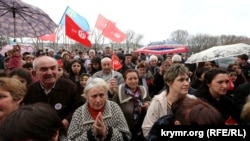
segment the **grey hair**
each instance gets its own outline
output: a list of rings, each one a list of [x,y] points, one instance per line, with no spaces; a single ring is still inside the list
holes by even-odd
[[[47,59],[45,60],[51,59],[55,61],[56,62],[57,62],[56,59],[49,56],[40,56],[42,57],[37,57],[34,59],[32,65],[33,63],[33,69],[36,70],[38,65],[38,62],[43,59]],[[58,67],[58,63],[56,63],[57,65]]]
[[[95,54],[95,50],[94,49],[90,49],[89,52],[89,53],[92,52]]]
[[[182,61],[182,57],[180,55],[176,54],[174,56],[173,54],[171,61],[172,59],[172,63],[181,63]]]
[[[154,60],[158,61],[158,57],[154,55],[151,55],[149,59],[150,61]]]
[[[101,61],[101,63],[103,63],[107,61],[110,62],[112,61],[111,58],[107,57],[104,57]]]
[[[101,78],[93,78],[91,77],[87,80],[86,85],[84,89],[84,92],[82,96],[83,96],[85,97],[88,92],[93,88],[95,87],[99,87],[103,88],[106,92],[107,95],[108,89],[108,84]]]

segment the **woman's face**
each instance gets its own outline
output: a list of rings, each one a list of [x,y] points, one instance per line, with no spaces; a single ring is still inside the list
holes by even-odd
[[[76,62],[72,64],[71,67],[71,68],[74,73],[75,74],[79,74],[81,69],[81,65],[78,63]]]
[[[212,69],[212,63],[210,62],[205,62],[204,67],[205,68]]]
[[[58,76],[59,78],[63,76],[64,71],[62,67],[61,67],[59,68],[58,69]]]
[[[138,77],[136,72],[130,72],[128,73],[127,73],[125,82],[128,86],[130,89],[135,90],[138,86],[138,81],[139,83]]]
[[[229,79],[230,77],[232,81],[235,82],[237,78],[237,72],[235,71],[236,72],[233,71],[231,72],[229,72]]]
[[[89,78],[88,76],[83,76],[82,78],[81,76],[80,83],[83,88],[86,86],[86,83]]]
[[[142,77],[146,75],[146,68],[138,68],[138,72],[140,77]]]
[[[86,95],[86,96],[89,106],[95,110],[99,110],[103,108],[105,104],[106,98],[106,94],[107,96],[105,89],[101,87],[94,87],[90,89]]]
[[[221,95],[225,95],[228,89],[229,83],[229,78],[228,74],[224,74],[220,73],[222,74],[217,74],[211,82],[210,84],[207,84],[209,88],[210,93],[215,97],[217,97]]]
[[[12,78],[14,78],[18,80],[23,84],[26,86],[27,86],[27,82],[26,79],[23,78],[17,75],[13,75]]]
[[[21,100],[15,101],[11,95],[9,91],[3,90],[1,87],[0,90],[0,122],[2,122],[6,117],[7,116],[14,111],[19,108],[19,103],[20,105]]]
[[[188,75],[186,74],[184,75],[180,75],[177,77],[175,79],[172,84],[169,84],[169,90],[170,88],[169,92],[173,93],[177,93],[179,95],[184,95],[188,94],[189,86],[190,86],[189,79]]]
[[[92,63],[93,68],[97,70],[101,69],[100,68],[100,65],[97,63]]]

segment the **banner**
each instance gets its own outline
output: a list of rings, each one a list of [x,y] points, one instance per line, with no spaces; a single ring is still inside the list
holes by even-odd
[[[48,41],[55,42],[56,40],[56,33],[55,32],[53,33],[42,36],[38,37],[40,39],[38,40]]]
[[[99,13],[95,26],[96,28],[102,31],[104,30],[109,22],[113,22],[104,17],[100,14]]]
[[[119,30],[113,22],[109,22],[106,27],[103,31],[102,35],[103,33],[103,37],[104,36],[117,43],[119,43],[126,39],[126,34]]]
[[[86,19],[76,12],[71,8],[68,6],[67,7],[63,15],[59,24],[60,25],[65,25],[65,15],[69,15],[72,20],[83,30],[85,31],[89,31],[90,28],[89,27],[88,21]]]
[[[122,68],[122,64],[120,62],[118,57],[114,54],[113,54],[111,58],[112,58],[112,65],[113,69],[117,71],[118,70]]]
[[[65,24],[66,22],[65,29],[66,35],[76,41],[77,41],[85,46],[90,47],[91,47],[91,43],[88,39],[88,33],[82,30],[67,14],[65,17]]]

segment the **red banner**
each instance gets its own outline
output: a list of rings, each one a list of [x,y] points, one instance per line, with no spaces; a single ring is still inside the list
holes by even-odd
[[[65,23],[66,27],[65,25],[66,30],[65,28],[66,35],[76,41],[77,41],[85,46],[90,47],[91,47],[91,43],[88,39],[88,33],[82,30],[68,15],[65,15]]]
[[[104,30],[109,22],[111,22],[111,21],[104,17],[100,14],[99,13],[95,26],[96,28],[102,31]]]
[[[55,32],[53,33],[42,36],[39,37],[40,40],[47,41],[55,42],[56,40],[56,33]]]
[[[106,27],[103,31],[102,35],[103,33],[103,37],[104,36],[117,43],[119,43],[126,39],[126,34],[119,30],[113,22],[109,22]]]
[[[118,70],[121,68],[122,68],[122,64],[119,62],[119,58],[114,54],[112,56],[112,65],[113,69],[117,71]]]

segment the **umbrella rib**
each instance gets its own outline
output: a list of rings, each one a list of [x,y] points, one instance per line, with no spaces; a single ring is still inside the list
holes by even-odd
[[[23,14],[26,16],[27,16],[41,22],[44,22],[41,20],[39,20],[43,18],[39,18],[37,19],[32,16],[26,13],[28,13],[29,12],[33,14],[31,15],[36,15],[41,16],[48,19],[52,21],[48,15],[46,14],[34,12],[31,12],[24,9],[18,11],[21,11],[17,13],[20,13],[20,15]]]
[[[39,18],[37,19],[30,15],[24,12],[27,12],[24,10],[20,10],[16,13],[19,15],[28,23],[33,30],[36,35],[38,35],[35,33],[37,33],[35,29],[35,27],[33,27],[33,25],[27,20],[28,19],[24,17],[27,16],[33,19],[42,23],[43,23],[44,26],[48,29],[50,30],[49,26],[46,25],[48,24],[44,24],[45,23],[41,20],[40,19],[42,18]],[[46,17],[42,14],[40,14],[34,13],[40,16],[43,16]]]

